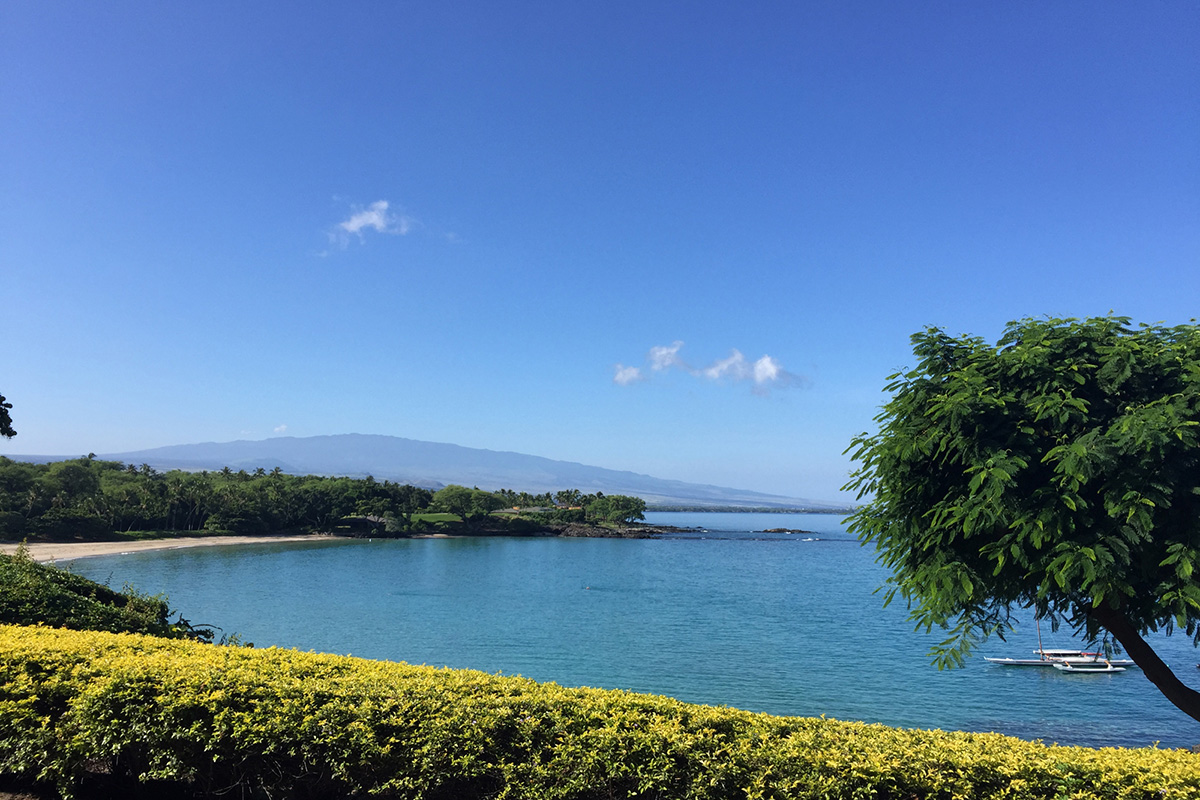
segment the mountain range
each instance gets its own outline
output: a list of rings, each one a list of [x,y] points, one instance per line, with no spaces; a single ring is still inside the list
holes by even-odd
[[[535,493],[575,488],[585,492],[639,496],[651,505],[720,506],[809,509],[816,510],[844,508],[844,505],[710,485],[696,484],[512,452],[485,450],[383,435],[347,434],[307,437],[276,437],[264,440],[174,445],[145,450],[101,455],[102,459],[149,465],[159,470],[181,469],[189,471],[230,469],[280,468],[284,473],[371,477],[435,489],[452,483],[492,490],[504,488]],[[31,456],[9,456],[15,460],[54,461],[65,457]]]

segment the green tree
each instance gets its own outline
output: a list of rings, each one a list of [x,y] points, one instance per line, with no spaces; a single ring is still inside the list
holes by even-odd
[[[439,511],[458,515],[465,523],[473,510],[472,490],[460,485],[451,484],[434,493],[432,499],[432,507]]]
[[[504,500],[500,495],[475,488],[469,489],[463,486],[451,484],[432,494],[432,507],[441,511],[458,515],[464,523],[472,526],[491,512],[504,506]]]
[[[55,505],[69,505],[78,503],[100,492],[100,472],[97,467],[98,463],[87,459],[76,459],[51,463],[41,481],[48,491],[56,497]]]
[[[872,499],[850,516],[850,530],[877,547],[880,561],[892,570],[886,599],[902,596],[919,626],[953,631],[932,653],[939,666],[959,665],[977,642],[1010,629],[1013,608],[1033,608],[1036,617],[1065,622],[1093,641],[1111,634],[1171,703],[1200,720],[1200,693],[1182,684],[1143,638],[1149,631],[1182,629],[1200,644],[1200,462],[1200,327],[1131,327],[1125,317],[1104,318],[1027,320],[1010,323],[996,346],[974,337],[954,338],[933,327],[913,336],[917,369],[889,377],[891,398],[877,417],[879,433],[856,436],[848,450],[859,464],[846,487]]]
[[[0,437],[8,438],[12,438],[16,436],[16,432],[12,425],[12,420],[9,411],[13,406],[6,401],[3,395],[0,395]]]
[[[0,538],[20,539],[25,534],[32,532],[26,513],[29,493],[36,484],[38,470],[35,465],[19,462],[0,456]]]
[[[641,498],[621,495],[609,495],[597,494],[586,506],[586,512],[588,519],[593,519],[615,524],[621,523],[627,524],[637,520],[643,520],[646,503]]]
[[[636,521],[644,520],[644,515],[646,504],[644,500],[638,497],[619,495],[609,495],[610,507],[610,517],[613,521],[627,524]]]
[[[505,506],[504,498],[497,494],[476,488],[471,491],[471,499],[472,513],[477,516],[484,517],[497,510]]]
[[[556,492],[553,497],[555,504],[561,507],[575,507],[584,505],[584,495],[579,489],[567,489]]]

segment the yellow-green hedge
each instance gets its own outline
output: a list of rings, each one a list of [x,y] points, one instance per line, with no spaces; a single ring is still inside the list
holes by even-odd
[[[1045,746],[998,735],[915,731],[821,719],[776,717],[617,691],[573,689],[523,679],[275,649],[241,649],[123,634],[0,625],[0,776],[56,786],[66,793],[97,780],[164,781],[182,792],[232,792],[231,796],[465,798],[896,798],[1105,798],[1170,800],[1200,797],[1200,756],[1177,750],[1099,750]]]

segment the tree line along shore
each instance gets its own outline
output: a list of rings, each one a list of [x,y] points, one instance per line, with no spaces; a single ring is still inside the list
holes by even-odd
[[[644,519],[645,503],[641,498],[568,489],[537,494],[506,489],[493,492],[453,484],[437,490],[373,479],[286,474],[280,470],[157,471],[148,465],[127,464],[87,457],[44,464],[20,462],[0,456],[0,541],[92,541],[206,535],[262,535],[284,533],[322,533],[354,536],[395,537],[435,533],[486,535],[648,535],[648,531],[631,526]]]

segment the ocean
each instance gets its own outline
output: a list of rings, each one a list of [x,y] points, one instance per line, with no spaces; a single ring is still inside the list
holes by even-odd
[[[880,587],[888,575],[845,529],[840,516],[804,514],[649,513],[647,521],[696,529],[653,539],[476,538],[331,541],[170,550],[71,561],[73,571],[110,585],[169,595],[171,604],[193,623],[209,623],[261,646],[277,646],[525,676],[566,685],[625,689],[781,715],[820,716],[916,728],[997,732],[1072,745],[1192,747],[1200,742],[1200,725],[1174,708],[1137,669],[1106,675],[1068,675],[1049,668],[1001,667],[984,662],[983,655],[1024,656],[1037,646],[1037,631],[1029,619],[1007,639],[986,641],[962,669],[940,671],[931,665],[928,649],[942,637],[914,630],[902,602],[884,608]],[[1185,635],[1153,637],[1152,644],[1188,685],[1199,688],[1198,652]],[[1042,630],[1045,647],[1075,647],[1067,631]],[[772,528],[803,529],[806,533],[765,533]]]

